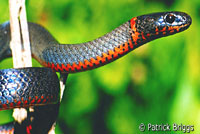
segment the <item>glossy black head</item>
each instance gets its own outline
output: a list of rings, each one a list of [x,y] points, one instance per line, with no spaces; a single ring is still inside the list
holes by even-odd
[[[181,12],[165,12],[161,13],[157,13],[146,15],[141,16],[137,17],[136,24],[136,32],[143,34],[148,40],[149,37],[149,39],[153,38],[154,39],[160,37],[169,35],[174,34],[178,32],[180,32],[188,28],[191,24],[192,20],[190,16],[185,13]]]

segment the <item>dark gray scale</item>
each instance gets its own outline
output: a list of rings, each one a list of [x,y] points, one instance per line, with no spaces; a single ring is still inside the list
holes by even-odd
[[[79,61],[84,63],[84,60],[86,60],[90,61],[92,57],[93,58],[96,59],[97,56],[102,56],[102,53],[108,53],[109,50],[114,50],[115,47],[117,47],[130,39],[130,31],[131,31],[129,22],[127,22],[104,36],[92,41],[86,43],[78,44],[57,45],[51,46],[45,49],[44,50],[42,53],[42,58],[47,62],[56,64],[57,63],[61,65],[62,64],[66,65],[68,64],[72,65],[75,61],[76,64],[79,64]],[[59,57],[58,55],[59,52]]]
[[[14,100],[21,101],[21,98],[28,101],[30,96],[33,100],[34,99],[36,95],[40,100],[41,96],[47,97],[45,96],[54,96],[54,98],[51,103],[56,103],[59,98],[59,81],[57,76],[55,72],[48,68],[23,68],[21,69],[8,69],[0,70],[0,85],[1,83],[0,90],[0,98],[1,104],[5,104],[9,105],[7,102],[11,103],[15,103]]]

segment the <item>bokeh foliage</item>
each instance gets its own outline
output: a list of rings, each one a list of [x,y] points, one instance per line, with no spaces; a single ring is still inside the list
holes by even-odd
[[[200,0],[102,0],[39,0],[41,1],[27,0],[27,15],[29,21],[41,24],[49,30],[60,43],[80,43],[92,40],[112,30],[133,17],[149,13],[174,10],[186,12],[191,15],[193,21],[191,27],[185,32],[151,42],[139,48],[120,59],[103,67],[93,70],[69,75],[67,86],[61,105],[56,131],[58,134],[62,133],[79,134],[100,134],[104,133],[125,134],[131,134],[140,132],[138,128],[140,123],[165,124],[167,123],[171,125],[175,123],[187,125],[194,125],[195,133],[200,133],[200,75],[200,47],[199,43],[200,19]],[[1,24],[9,19],[8,0],[1,0],[0,17]],[[0,123],[4,123],[12,120],[11,111],[0,111]],[[6,59],[0,63],[0,68],[12,68],[12,59]],[[35,60],[34,61],[34,66],[40,66]],[[171,131],[170,133],[176,133]]]

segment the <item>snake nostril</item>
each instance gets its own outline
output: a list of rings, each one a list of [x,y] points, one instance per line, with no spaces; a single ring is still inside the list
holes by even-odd
[[[185,16],[182,17],[183,21],[186,21],[187,20]]]

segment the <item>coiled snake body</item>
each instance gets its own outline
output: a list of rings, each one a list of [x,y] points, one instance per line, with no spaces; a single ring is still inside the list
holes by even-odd
[[[30,35],[32,56],[47,68],[9,69],[1,70],[0,73],[0,109],[8,109],[16,107],[25,107],[31,105],[42,105],[46,103],[56,103],[58,100],[59,88],[57,75],[52,70],[64,73],[74,73],[88,70],[102,66],[126,54],[132,50],[148,42],[158,38],[174,34],[182,31],[186,29],[191,25],[191,17],[185,13],[179,12],[163,12],[161,13],[156,13],[135,17],[120,26],[111,32],[101,37],[89,42],[78,44],[59,44],[51,35],[48,31],[41,26],[33,23],[28,23]],[[10,26],[8,21],[0,26],[0,55],[1,59],[10,56],[11,52],[9,44],[10,40]],[[2,126],[2,131],[7,129]]]

